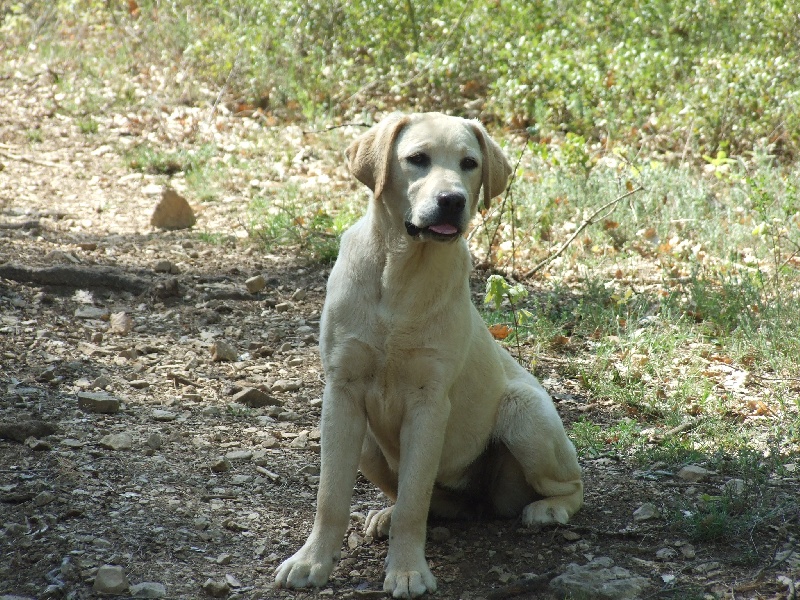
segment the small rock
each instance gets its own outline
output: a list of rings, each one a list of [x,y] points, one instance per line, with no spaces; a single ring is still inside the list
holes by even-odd
[[[265,289],[266,285],[266,279],[261,275],[257,275],[246,280],[245,283],[247,289],[251,294],[255,294]]]
[[[248,450],[234,450],[229,452],[225,456],[225,458],[230,461],[247,461],[251,460],[253,456],[253,452]]]
[[[158,273],[168,273],[177,274],[179,271],[176,265],[174,265],[171,261],[162,259],[157,261],[153,267],[153,270]]]
[[[146,442],[147,446],[154,450],[159,450],[162,446],[163,442],[160,434],[156,432],[152,432],[148,437]]]
[[[297,289],[293,294],[291,298],[295,301],[300,301],[305,299],[307,295],[306,291],[302,289]]]
[[[710,475],[710,471],[702,467],[695,465],[688,465],[681,468],[676,475],[679,479],[692,483],[701,481],[705,479]]]
[[[562,596],[567,595],[603,600],[626,600],[640,597],[645,588],[649,586],[649,581],[645,578],[637,576],[624,568],[615,566],[612,559],[608,557],[596,557],[586,565],[580,566],[574,563],[568,565],[565,572],[552,580],[549,585],[553,591]]]
[[[362,543],[363,539],[355,530],[348,535],[347,541],[348,549],[353,550],[357,547]]]
[[[93,332],[90,338],[90,341],[95,344],[99,344],[103,342],[104,337],[102,332]]]
[[[245,388],[233,396],[233,401],[241,403],[252,408],[259,408],[265,406],[279,406],[281,403],[270,395],[256,388]]]
[[[271,435],[267,435],[261,443],[262,448],[269,449],[274,449],[280,447],[280,441],[275,437]]]
[[[680,547],[680,551],[684,558],[689,559],[694,559],[696,556],[696,552],[694,546],[690,544],[686,544]]]
[[[165,188],[162,193],[161,199],[155,208],[152,216],[150,222],[153,227],[172,230],[177,229],[184,229],[192,227],[196,222],[196,218],[192,209],[187,200],[170,188]]]
[[[722,487],[723,491],[728,493],[732,496],[740,496],[744,492],[746,485],[743,479],[734,478],[727,481],[725,483]]]
[[[120,412],[120,400],[105,393],[83,392],[78,392],[78,407],[85,411],[95,413],[112,414]]]
[[[225,361],[233,362],[237,360],[238,354],[235,348],[223,341],[217,340],[211,347],[212,360],[216,362]]]
[[[277,380],[272,386],[272,390],[276,392],[286,392],[295,391],[299,390],[302,386],[301,382],[297,381],[283,380]]]
[[[132,435],[128,431],[115,434],[110,434],[105,436],[99,440],[99,446],[115,451],[119,451],[130,450],[132,447]]]
[[[429,533],[429,537],[433,542],[437,543],[441,543],[445,542],[449,540],[451,536],[451,531],[447,528],[442,526],[438,526],[431,529]]]
[[[112,382],[107,376],[103,375],[97,377],[91,384],[92,389],[100,389],[104,390],[111,386]]]
[[[127,335],[133,328],[134,323],[132,318],[126,312],[118,312],[116,313],[112,313],[109,320],[110,324],[108,332],[118,335]]]
[[[660,560],[665,560],[665,561],[673,559],[677,556],[677,552],[672,548],[668,547],[660,548],[656,553],[656,558]]]
[[[282,302],[275,305],[275,310],[280,313],[289,311],[292,307],[291,303],[286,302]]]
[[[52,449],[52,446],[49,442],[32,437],[25,440],[25,444],[34,451],[48,451]]]
[[[129,584],[123,568],[119,566],[109,565],[103,565],[98,570],[93,586],[93,591],[102,594],[121,595],[128,591]]]
[[[45,490],[36,495],[33,499],[34,506],[39,507],[44,506],[53,502],[57,498],[54,494],[50,492]]]
[[[161,598],[166,597],[167,593],[166,588],[163,584],[155,582],[143,582],[129,587],[129,592],[132,597],[137,598]]]
[[[129,385],[134,388],[137,389],[144,389],[148,388],[150,385],[149,381],[144,380],[131,380],[133,381],[129,381]]]
[[[219,555],[216,560],[217,564],[224,565],[230,564],[232,560],[232,556],[230,554],[224,553],[220,555]]]
[[[657,508],[651,503],[645,503],[638,508],[633,514],[633,518],[635,522],[639,522],[651,519],[657,517],[659,513]]]
[[[563,531],[562,534],[563,538],[568,541],[576,541],[580,539],[581,539],[581,535],[576,532],[566,530],[568,531]]]
[[[9,439],[23,444],[29,438],[42,438],[54,433],[58,430],[55,426],[43,421],[34,419],[0,423],[0,439]]]
[[[211,579],[207,579],[205,583],[202,586],[203,590],[212,597],[223,597],[228,595],[231,589],[229,585],[226,581],[215,581]]]
[[[154,409],[152,412],[152,417],[155,421],[162,422],[168,422],[173,421],[177,419],[179,415],[173,412],[161,409]]]
[[[290,448],[305,448],[308,444],[308,432],[303,432],[297,436],[290,444]]]
[[[218,473],[229,471],[231,468],[231,464],[229,460],[223,456],[219,456],[209,465],[210,471]]]
[[[241,588],[243,584],[234,576],[230,574],[226,574],[225,576],[225,580],[231,588]]]

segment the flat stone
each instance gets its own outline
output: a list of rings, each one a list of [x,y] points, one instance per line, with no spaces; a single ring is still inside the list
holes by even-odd
[[[102,594],[121,595],[128,592],[129,584],[123,568],[119,566],[109,565],[103,565],[98,570],[93,586],[93,591]]]
[[[147,446],[154,450],[157,450],[161,448],[163,443],[161,435],[157,432],[152,432],[148,437],[146,442]]]
[[[659,549],[656,553],[656,558],[660,560],[665,560],[665,561],[673,559],[677,556],[677,552],[673,548],[667,547]]]
[[[196,218],[191,207],[185,198],[170,188],[165,188],[162,193],[161,199],[155,208],[150,221],[151,225],[156,228],[173,230],[191,228],[196,222]]]
[[[265,406],[279,406],[281,403],[270,395],[256,388],[245,388],[233,396],[233,401],[241,403],[252,408],[259,408]]]
[[[78,392],[78,407],[85,411],[95,413],[112,414],[120,412],[120,400],[105,393],[91,392]]]
[[[253,452],[248,450],[235,450],[228,452],[224,457],[230,461],[247,461],[251,460],[253,456]]]
[[[179,415],[173,412],[161,409],[155,409],[151,412],[153,420],[161,422],[168,422],[173,421],[177,419]]]
[[[552,580],[549,585],[552,590],[562,596],[568,595],[603,600],[627,600],[639,597],[649,584],[647,579],[633,574],[625,568],[614,566],[613,560],[608,557],[597,557],[587,564],[582,566],[574,563],[568,565],[565,572]]]
[[[99,440],[99,445],[107,449],[118,451],[130,450],[132,447],[132,437],[130,433],[126,432],[120,432],[122,433],[110,434],[105,436]]]
[[[710,475],[710,471],[702,467],[695,465],[688,465],[681,468],[676,475],[678,478],[688,482],[698,482],[704,480]]]
[[[34,506],[39,507],[44,506],[51,503],[56,500],[56,496],[51,492],[45,490],[36,495],[33,499]]]
[[[132,597],[137,598],[161,598],[166,597],[167,593],[166,588],[163,584],[155,582],[143,582],[138,584],[130,586],[129,592]]]
[[[129,381],[129,385],[134,388],[137,389],[144,389],[148,388],[150,385],[149,381],[144,380],[131,380],[133,381]]]
[[[109,316],[109,310],[105,308],[90,306],[82,307],[75,310],[74,315],[76,318],[101,320]]]

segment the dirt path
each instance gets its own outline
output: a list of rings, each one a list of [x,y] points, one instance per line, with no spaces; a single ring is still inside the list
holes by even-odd
[[[0,593],[29,598],[89,598],[102,565],[120,566],[130,584],[161,583],[170,598],[224,597],[237,598],[379,598],[386,544],[362,539],[360,525],[368,511],[385,503],[368,482],[359,480],[352,504],[352,522],[333,581],[320,591],[296,592],[271,589],[273,567],[301,544],[311,526],[318,475],[318,424],[322,384],[317,345],[319,317],[328,268],[286,255],[266,255],[244,239],[240,219],[246,201],[233,190],[227,198],[203,205],[194,231],[159,232],[148,225],[161,180],[128,169],[118,153],[137,135],[165,141],[174,120],[151,113],[98,115],[99,131],[91,137],[82,133],[76,119],[53,109],[53,85],[48,73],[20,61],[20,70],[0,83],[0,263],[26,267],[104,268],[148,283],[144,293],[118,292],[111,287],[59,286],[0,279]],[[558,598],[546,582],[569,566],[605,557],[644,581],[634,597],[688,597],[784,598],[798,573],[797,530],[789,527],[753,544],[753,556],[721,543],[694,542],[669,526],[666,498],[717,493],[728,478],[714,472],[689,483],[654,465],[643,471],[615,458],[601,456],[585,462],[587,504],[570,526],[531,532],[512,520],[433,524],[427,553],[440,584],[439,598]],[[578,384],[560,376],[555,361],[546,381],[567,423],[586,415],[599,422],[610,417],[609,408],[582,395]],[[235,145],[249,125],[229,116],[215,143]],[[234,348],[232,360],[212,361],[212,344],[222,341]],[[260,273],[267,280],[264,291],[247,293],[244,281]],[[634,511],[649,502],[662,512],[650,519],[634,520]],[[167,107],[164,114],[195,114],[185,107]],[[796,479],[775,484],[798,490]]]

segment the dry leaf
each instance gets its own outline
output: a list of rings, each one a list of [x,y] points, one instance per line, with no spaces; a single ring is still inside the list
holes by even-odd
[[[497,340],[502,340],[506,339],[513,329],[507,325],[501,324],[490,325],[489,330],[493,337]]]
[[[566,336],[560,335],[556,335],[550,340],[551,347],[556,349],[560,348],[564,348],[570,344],[571,338]]]

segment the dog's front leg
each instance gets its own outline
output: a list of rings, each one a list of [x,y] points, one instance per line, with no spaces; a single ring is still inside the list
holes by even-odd
[[[321,426],[321,469],[317,500],[317,510],[311,533],[302,548],[279,566],[276,572],[276,582],[279,587],[294,588],[325,585],[339,557],[342,542],[349,520],[350,501],[357,474],[357,468],[366,427],[366,418],[361,399],[352,388],[334,386],[329,383],[326,387],[323,400]]]
[[[392,512],[384,589],[396,598],[411,598],[436,590],[436,580],[429,568],[425,556],[426,527],[432,492],[439,465],[449,413],[449,403],[445,398],[423,400],[410,405],[402,426],[397,500]]]

